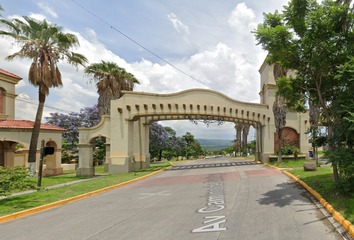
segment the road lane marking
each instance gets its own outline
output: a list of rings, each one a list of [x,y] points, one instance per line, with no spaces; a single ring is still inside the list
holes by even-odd
[[[142,193],[139,195],[147,195],[138,199],[143,199],[148,198],[154,196],[159,196],[157,195],[162,196],[167,196],[172,194],[164,193],[169,191],[171,190],[166,190],[161,192],[155,193]]]

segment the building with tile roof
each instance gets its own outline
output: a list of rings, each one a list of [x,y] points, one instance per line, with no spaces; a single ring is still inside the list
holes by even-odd
[[[15,99],[17,96],[15,93],[15,86],[22,78],[14,74],[0,68],[0,166],[5,167],[28,166],[28,154],[31,136],[34,123],[33,121],[25,120],[15,120]],[[45,176],[50,176],[62,174],[63,170],[61,166],[61,144],[62,134],[65,130],[65,129],[45,124],[41,124],[40,136],[39,136],[36,165],[36,172],[38,172],[39,164],[41,142],[44,138],[46,146],[51,146],[55,148],[55,154],[46,156],[46,165],[43,172]],[[15,150],[19,143],[22,145],[21,150]]]

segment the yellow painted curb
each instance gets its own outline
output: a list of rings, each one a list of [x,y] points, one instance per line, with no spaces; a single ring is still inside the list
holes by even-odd
[[[270,165],[266,163],[264,163],[264,165],[275,169],[278,170],[280,170],[280,168]]]
[[[286,171],[283,171],[283,174],[284,173],[298,182],[303,186],[320,201],[323,206],[326,207],[327,210],[331,212],[332,216],[352,235],[354,238],[354,227],[352,223],[347,220],[337,211],[333,208],[331,204],[330,204],[318,193],[310,187],[305,183],[290,173]]]
[[[285,169],[294,170],[291,168],[280,168],[270,165],[266,163],[264,163],[264,165],[275,169],[277,170],[281,170]]]
[[[41,206],[26,210],[0,217],[0,223],[6,222],[15,219],[36,213],[43,211],[66,204],[80,200],[85,198],[105,192],[116,188],[121,187],[126,185],[149,177],[166,170],[171,168],[174,166],[171,166],[166,168],[149,174],[138,178],[134,179],[121,183],[101,189],[90,192],[66,199],[51,203]]]

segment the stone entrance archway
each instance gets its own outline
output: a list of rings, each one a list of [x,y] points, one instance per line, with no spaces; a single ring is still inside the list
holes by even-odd
[[[92,163],[92,145],[89,143],[94,136],[104,135],[110,138],[110,153],[108,158],[109,174],[118,174],[130,172],[138,169],[148,167],[150,163],[149,146],[149,125],[156,121],[196,119],[202,119],[206,116],[211,120],[217,120],[221,118],[227,122],[239,122],[248,123],[256,129],[257,133],[256,159],[263,163],[268,161],[268,156],[274,154],[274,136],[275,130],[273,113],[268,104],[260,104],[243,102],[237,101],[215,91],[202,89],[194,89],[172,94],[156,94],[124,91],[123,97],[119,99],[111,101],[111,115],[102,117],[101,121],[97,126],[90,128],[80,128],[79,141],[79,167],[77,173],[78,176],[92,176],[94,173]],[[304,153],[308,151],[307,135],[305,134],[308,122],[308,115],[289,112],[287,119],[287,126],[299,129],[300,136],[299,141],[300,150]],[[274,102],[268,98],[268,102]]]

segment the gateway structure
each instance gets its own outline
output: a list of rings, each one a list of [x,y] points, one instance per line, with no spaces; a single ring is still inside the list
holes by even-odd
[[[260,87],[260,104],[237,101],[217,92],[203,89],[193,89],[171,94],[158,94],[123,91],[124,95],[119,99],[111,101],[111,116],[102,116],[101,122],[97,126],[89,128],[80,128],[79,139],[79,167],[77,171],[77,176],[94,176],[93,157],[93,142],[98,137],[106,137],[106,166],[111,174],[117,174],[126,173],[149,166],[150,162],[149,145],[149,126],[155,121],[178,120],[210,120],[247,123],[253,126],[256,130],[256,160],[264,163],[269,161],[269,156],[274,154],[275,148],[276,132],[272,107],[275,100],[275,91],[277,87],[273,75],[273,66],[264,61],[259,71],[261,76]],[[308,136],[305,132],[310,126],[308,113],[302,114],[290,111],[287,115],[287,124],[283,131],[283,138],[295,145],[308,157]]]

